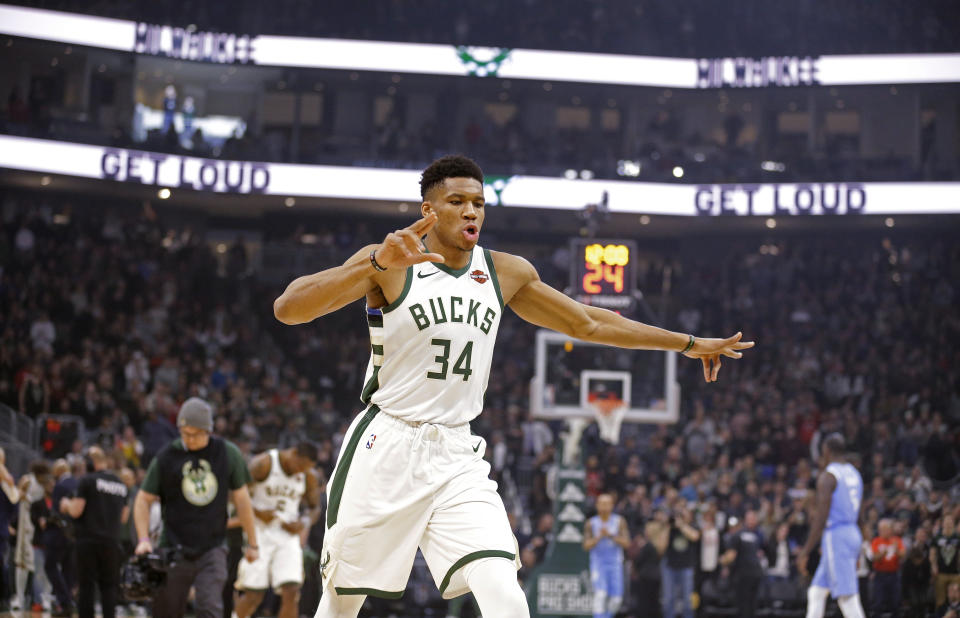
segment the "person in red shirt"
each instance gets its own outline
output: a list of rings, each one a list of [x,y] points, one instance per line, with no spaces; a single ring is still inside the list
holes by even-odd
[[[894,618],[899,617],[900,599],[900,588],[899,569],[906,552],[902,539],[893,533],[893,522],[888,519],[883,519],[878,522],[878,536],[872,540],[870,553],[873,572],[873,590],[871,595],[873,602],[873,612],[877,615],[884,611],[889,611]]]

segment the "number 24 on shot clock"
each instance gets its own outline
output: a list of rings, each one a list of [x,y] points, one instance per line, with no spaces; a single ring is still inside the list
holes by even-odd
[[[571,243],[573,256],[571,271],[571,285],[577,297],[595,301],[590,303],[613,308],[621,304],[604,302],[613,301],[615,297],[631,298],[634,290],[634,280],[633,261],[637,246],[630,240],[573,239]]]

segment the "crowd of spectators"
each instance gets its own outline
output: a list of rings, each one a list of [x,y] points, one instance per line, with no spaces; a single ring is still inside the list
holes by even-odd
[[[954,6],[946,0],[924,3],[921,7],[906,0],[875,3],[864,0],[849,2],[828,11],[813,3],[758,5],[747,0],[716,3],[707,0],[685,3],[666,3],[659,0],[522,1],[513,3],[453,4],[439,0],[364,2],[358,5],[316,5],[300,0],[283,0],[268,5],[250,0],[229,5],[201,0],[185,2],[163,1],[140,6],[116,0],[19,0],[22,5],[181,26],[196,24],[200,29],[253,34],[274,34],[566,50],[653,55],[692,56],[774,55],[935,52],[952,52],[958,48],[960,25]]]
[[[675,425],[625,426],[618,446],[602,443],[590,427],[583,437],[589,499],[612,491],[634,537],[628,615],[649,604],[671,569],[693,569],[698,593],[708,598],[714,578],[724,577],[724,537],[752,515],[764,540],[766,574],[799,583],[793,559],[808,532],[819,442],[829,432],[843,433],[865,481],[864,539],[898,537],[904,551],[863,550],[866,601],[933,610],[935,582],[943,604],[950,573],[957,573],[955,521],[959,515],[957,442],[960,411],[960,317],[957,312],[960,251],[948,231],[881,235],[865,230],[842,240],[805,235],[786,238],[757,252],[755,238],[690,240],[663,254],[649,254],[638,287],[655,292],[666,265],[673,271],[668,328],[709,335],[742,330],[759,344],[747,360],[725,365],[718,384],[704,384],[698,363],[679,361],[682,421]],[[242,243],[209,243],[201,227],[172,222],[151,208],[75,206],[39,194],[4,192],[0,204],[0,401],[35,419],[47,414],[82,422],[87,442],[101,445],[136,476],[175,433],[173,422],[180,402],[193,395],[210,400],[217,410],[215,433],[233,439],[245,454],[292,445],[306,435],[320,443],[320,467],[329,475],[345,431],[356,410],[369,346],[363,311],[353,305],[314,324],[290,328],[272,317],[271,303],[295,273],[278,280],[262,280]],[[473,422],[473,432],[487,437],[493,477],[498,480],[520,544],[524,579],[542,561],[553,531],[551,485],[560,426],[532,419],[527,412],[534,329],[514,316],[504,318],[482,417]],[[330,263],[310,264],[314,271],[339,261],[365,242],[375,242],[392,224],[374,220],[361,227],[333,220],[321,239]],[[554,244],[527,245],[526,252],[546,280],[562,288],[567,276],[559,237]],[[404,604],[443,604],[419,561]],[[870,580],[883,581],[893,572],[902,594],[893,599],[871,593]],[[678,516],[703,534],[696,543],[675,542]]]

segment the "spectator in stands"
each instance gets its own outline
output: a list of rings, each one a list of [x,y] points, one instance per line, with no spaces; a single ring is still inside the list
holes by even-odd
[[[13,587],[9,569],[10,543],[10,528],[15,523],[16,505],[21,497],[13,477],[6,467],[6,455],[4,450],[0,447],[0,612],[9,611],[9,601],[13,593]]]
[[[930,549],[929,560],[935,582],[935,603],[938,608],[943,602],[946,596],[946,589],[950,582],[956,581],[960,582],[960,540],[954,515],[946,514],[941,519],[939,534],[935,538]]]
[[[768,565],[767,572],[768,576],[786,579],[792,576],[797,547],[789,542],[789,525],[785,522],[777,525],[775,534],[766,545],[766,557]]]
[[[742,526],[730,533],[725,543],[726,550],[720,560],[723,565],[729,567],[734,588],[734,597],[738,618],[753,618],[756,614],[761,584],[763,580],[764,571],[761,559],[763,552],[763,540],[758,530],[757,512],[751,509],[746,511]]]
[[[678,596],[680,608],[683,618],[693,618],[694,568],[696,564],[697,544],[700,538],[700,532],[693,523],[692,513],[685,503],[677,499],[673,504],[670,520],[669,538],[662,570],[662,604],[665,618],[673,618],[677,606]]]
[[[70,468],[65,459],[57,459],[51,468],[55,483],[52,494],[52,518],[60,524],[51,530],[48,543],[45,547],[45,570],[58,598],[58,602],[62,608],[69,609],[73,607],[72,590],[76,581],[75,572],[72,522],[60,515],[59,506],[62,500],[75,495],[77,487],[77,480],[71,473]]]
[[[38,362],[22,374],[19,390],[19,410],[31,418],[50,413],[50,388],[44,371]]]
[[[947,597],[944,603],[938,606],[936,614],[936,618],[960,618],[960,581],[952,580],[947,587]]]
[[[704,511],[700,519],[700,551],[698,575],[695,589],[700,590],[704,581],[714,578],[718,571],[721,545],[721,535],[717,525],[717,519],[718,515],[716,505],[711,502]]]
[[[29,473],[24,475],[18,484],[20,499],[18,509],[16,545],[14,551],[14,563],[16,567],[15,582],[16,592],[11,608],[15,611],[29,607],[37,612],[42,610],[44,600],[42,594],[46,578],[37,568],[43,554],[35,550],[34,539],[36,530],[31,517],[31,507],[34,501],[42,499],[44,492],[43,483],[50,474],[49,466],[42,460],[31,463]],[[26,597],[28,580],[31,574],[33,575],[30,596],[31,601],[29,605]]]
[[[535,553],[537,563],[541,563],[553,538],[554,516],[550,513],[543,513],[538,519],[535,531],[526,547]]]
[[[925,528],[919,528],[913,543],[907,553],[902,570],[902,588],[905,602],[908,609],[908,616],[926,616],[931,605],[931,565],[929,557],[929,547],[923,538],[926,533]]]
[[[873,573],[872,607],[874,612],[878,614],[885,611],[892,613],[896,618],[899,614],[901,595],[900,566],[906,552],[902,539],[894,534],[892,520],[884,518],[878,524],[878,533],[871,543],[871,553]]]
[[[858,586],[862,607],[866,608],[871,607],[871,577],[872,567],[871,563],[872,549],[872,525],[866,522],[862,522],[860,526],[861,534],[863,539],[857,561],[857,568]]]
[[[633,561],[633,571],[636,577],[637,584],[634,596],[634,607],[642,607],[645,614],[652,618],[658,618],[663,615],[659,604],[650,601],[661,598],[662,567],[661,563],[666,552],[669,536],[669,528],[668,513],[662,509],[658,509],[653,519],[647,523],[643,536],[638,540],[640,547]]]

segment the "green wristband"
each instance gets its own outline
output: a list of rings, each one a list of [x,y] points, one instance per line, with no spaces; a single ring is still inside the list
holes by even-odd
[[[681,354],[684,354],[690,350],[691,350],[695,343],[695,338],[693,335],[689,335],[690,338],[688,343],[686,347],[681,351]]]

